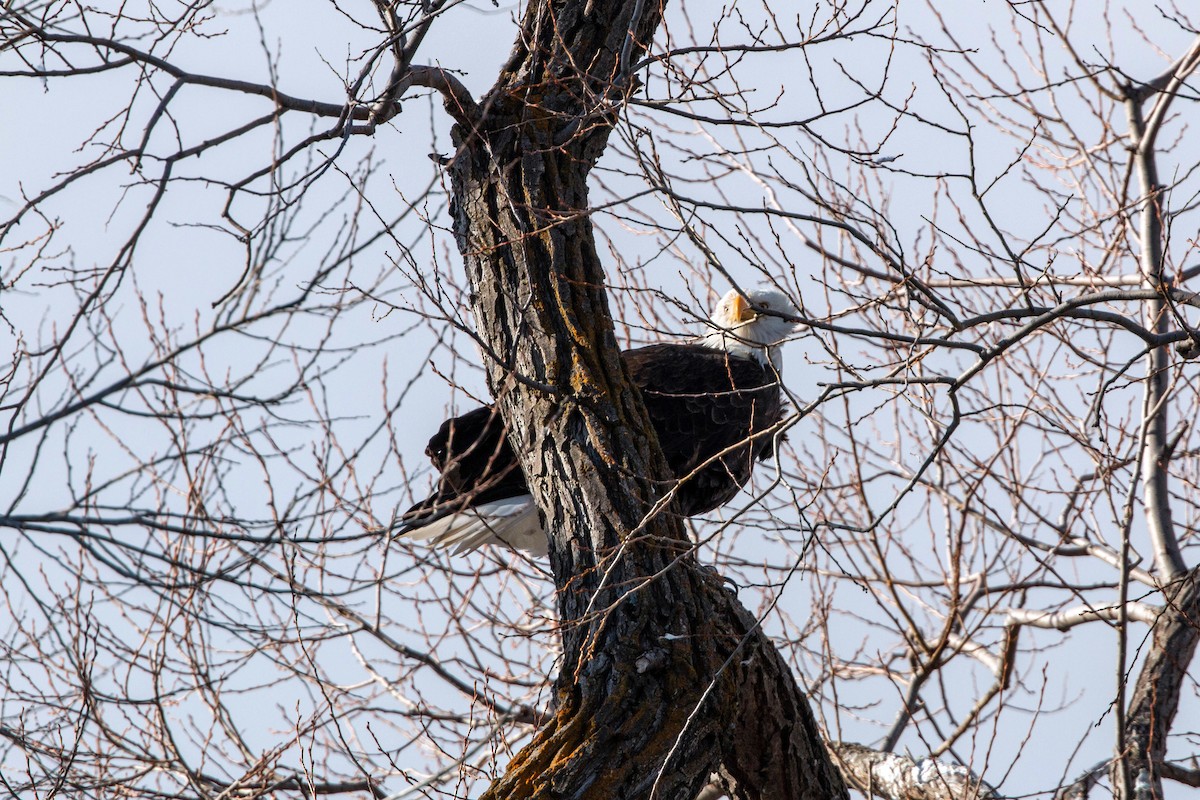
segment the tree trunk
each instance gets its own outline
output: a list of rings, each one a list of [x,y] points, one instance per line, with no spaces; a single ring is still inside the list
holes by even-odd
[[[453,183],[455,231],[473,290],[473,307],[492,389],[549,532],[565,653],[557,682],[557,711],[485,796],[500,798],[693,798],[719,768],[735,798],[832,798],[846,793],[822,743],[808,703],[781,657],[732,593],[693,561],[680,519],[669,511],[652,514],[670,476],[640,397],[623,367],[605,294],[605,276],[594,243],[588,209],[586,176],[604,148],[614,116],[631,86],[629,65],[641,57],[661,19],[660,3],[613,0],[530,3],[513,53],[492,90],[455,128],[457,150],[450,168]]]
[[[1152,645],[1135,684],[1126,715],[1125,734],[1125,754],[1116,761],[1127,769],[1132,793],[1125,792],[1123,785],[1115,780],[1116,794],[1126,800],[1150,800],[1163,797],[1160,765],[1166,760],[1168,739],[1200,636],[1200,568],[1195,568],[1164,591],[1166,602],[1162,620],[1155,626]]]

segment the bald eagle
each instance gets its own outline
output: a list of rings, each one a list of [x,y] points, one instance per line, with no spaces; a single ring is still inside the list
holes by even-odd
[[[762,289],[742,294],[733,289],[721,299],[711,317],[712,333],[688,342],[654,344],[621,353],[634,385],[638,386],[670,468],[676,479],[674,510],[689,516],[708,512],[730,501],[748,481],[755,461],[771,458],[775,444],[772,430],[782,418],[779,345],[794,329],[795,307],[781,291]],[[505,425],[495,406],[487,405],[443,422],[425,451],[440,474],[435,492],[400,516],[399,535],[464,552],[487,544],[504,544],[538,556],[547,554],[548,542],[523,474],[509,442]]]

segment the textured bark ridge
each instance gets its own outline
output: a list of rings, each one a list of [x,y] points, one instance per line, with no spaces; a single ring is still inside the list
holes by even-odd
[[[456,233],[470,279],[479,337],[487,356],[490,384],[551,537],[551,559],[558,588],[564,652],[557,688],[558,710],[485,796],[499,798],[693,798],[718,770],[736,798],[828,798],[845,796],[804,696],[782,659],[732,593],[691,559],[680,519],[669,511],[648,515],[663,495],[669,473],[637,391],[632,385],[619,356],[589,217],[586,177],[606,143],[612,120],[630,85],[621,68],[642,55],[662,17],[658,1],[530,2],[513,55],[475,116],[455,128],[457,151],[451,165]]]

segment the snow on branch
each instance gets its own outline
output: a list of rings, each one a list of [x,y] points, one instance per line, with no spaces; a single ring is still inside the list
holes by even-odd
[[[894,753],[880,752],[855,743],[830,742],[829,746],[844,779],[848,784],[867,795],[896,800],[1000,800],[1000,795],[965,767],[941,762],[929,757],[917,759]]]

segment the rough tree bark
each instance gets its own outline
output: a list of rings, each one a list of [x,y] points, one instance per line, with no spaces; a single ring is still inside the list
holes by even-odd
[[[1162,796],[1162,765],[1166,762],[1168,739],[1188,676],[1189,668],[1200,640],[1200,568],[1196,568],[1167,588],[1163,618],[1154,629],[1152,645],[1134,687],[1126,715],[1125,742],[1126,752],[1123,761],[1128,771],[1132,792],[1120,795],[1126,799],[1148,800]]]
[[[690,555],[681,521],[671,513],[653,513],[669,475],[640,398],[623,368],[606,299],[604,270],[596,252],[588,210],[587,175],[604,148],[615,115],[633,84],[629,65],[644,53],[661,19],[661,4],[639,0],[538,1],[529,3],[516,45],[495,86],[477,105],[450,92],[446,105],[458,121],[451,172],[457,238],[471,283],[479,339],[487,355],[489,380],[550,533],[564,648],[555,713],[489,791],[486,797],[693,798],[718,770],[734,798],[826,798],[846,796],[844,787],[826,752],[805,695],[754,619],[720,580],[699,567]]]

